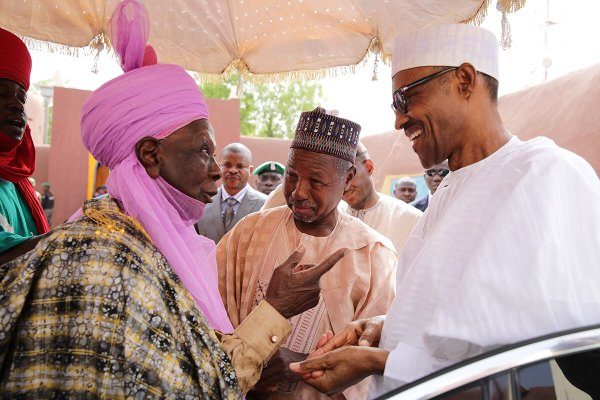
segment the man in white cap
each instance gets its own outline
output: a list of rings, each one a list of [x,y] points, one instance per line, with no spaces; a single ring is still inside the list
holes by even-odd
[[[407,240],[397,268],[397,295],[386,316],[354,322],[323,345],[305,362],[292,364],[291,369],[303,375],[306,382],[324,392],[335,393],[368,375],[375,374],[370,391],[372,397],[465,359],[500,346],[547,334],[600,322],[600,293],[597,288],[600,275],[600,183],[593,169],[585,160],[542,137],[523,142],[506,130],[497,109],[498,65],[498,43],[492,33],[475,26],[456,24],[419,29],[396,39],[393,62],[393,104],[396,116],[395,127],[404,131],[426,169],[447,159],[451,171],[432,198],[429,207]]]

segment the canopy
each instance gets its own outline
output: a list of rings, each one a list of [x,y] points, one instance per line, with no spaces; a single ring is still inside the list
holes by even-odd
[[[156,50],[160,61],[178,64],[189,70],[205,74],[223,74],[231,65],[243,74],[264,76],[304,74],[308,71],[321,71],[337,67],[353,67],[362,61],[370,50],[385,57],[390,54],[393,38],[408,28],[433,24],[461,22],[482,22],[491,0],[214,0],[144,0],[151,20],[150,42]],[[95,50],[102,50],[109,41],[109,19],[119,0],[0,0],[0,26],[22,36],[49,43],[66,51],[91,45]],[[526,0],[498,0],[498,9],[511,12],[523,6]]]

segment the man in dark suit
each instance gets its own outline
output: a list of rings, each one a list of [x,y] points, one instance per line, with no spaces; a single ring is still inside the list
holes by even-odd
[[[427,185],[429,189],[429,193],[424,197],[411,204],[418,209],[424,212],[427,209],[431,195],[433,195],[441,183],[443,179],[449,172],[448,162],[445,161],[440,164],[432,166],[432,167],[424,172],[424,178]]]
[[[222,171],[222,179],[223,183],[214,197],[212,203],[207,204],[204,216],[196,225],[198,233],[213,240],[217,243],[243,217],[260,209],[266,200],[266,196],[253,188],[248,183],[248,179],[254,168],[252,164],[252,155],[249,149],[241,143],[233,143],[226,146],[222,151],[220,157],[220,163]]]

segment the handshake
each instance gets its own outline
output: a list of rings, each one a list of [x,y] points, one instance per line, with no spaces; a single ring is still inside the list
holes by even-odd
[[[335,335],[331,332],[322,335],[314,351],[310,353],[305,361],[290,364],[290,370],[300,375],[305,382],[321,392],[330,395],[334,395],[359,382],[370,375],[383,373],[389,352],[381,349],[377,348],[385,320],[384,316],[371,317],[373,318],[354,321],[349,324],[342,331]]]

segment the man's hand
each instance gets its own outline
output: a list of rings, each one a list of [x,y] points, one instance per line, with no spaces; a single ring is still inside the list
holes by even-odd
[[[367,377],[374,374],[383,374],[388,355],[387,351],[381,349],[369,347],[347,346],[327,353],[319,357],[310,359],[300,363],[294,363],[290,365],[290,369],[294,372],[302,375],[305,382],[321,392],[331,396],[342,391],[355,384]]]
[[[359,346],[376,347],[379,343],[383,326],[385,319],[381,316],[371,317],[371,318],[354,321],[350,323],[340,332],[334,336],[330,331],[322,335],[315,350],[309,354],[309,358],[318,357],[326,353],[345,346]]]
[[[273,272],[267,291],[265,299],[268,302],[285,318],[290,318],[305,311],[314,307],[318,304],[320,291],[320,280],[321,276],[330,270],[345,254],[348,249],[340,249],[326,259],[320,264],[316,266],[312,265],[298,265],[305,251],[304,247],[300,247],[290,255],[287,260],[276,268]]]
[[[307,356],[307,354],[295,352],[286,348],[281,347],[268,362],[266,367],[262,371],[260,379],[253,389],[253,391],[260,393],[271,392],[276,390],[278,384],[285,383],[293,383],[301,381],[301,377],[290,370],[288,366],[292,363],[304,361]]]

